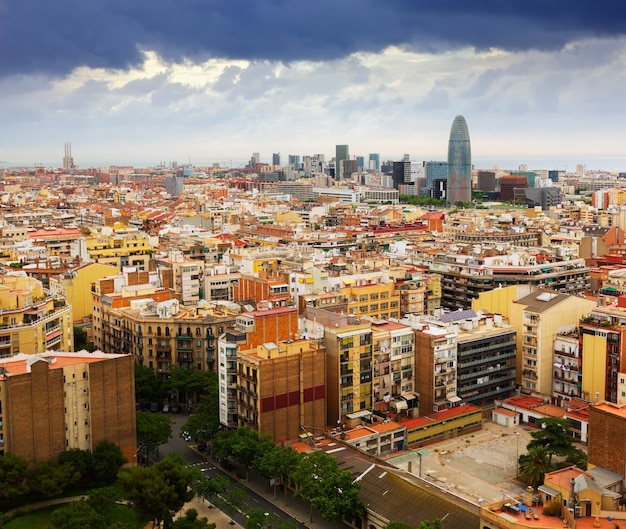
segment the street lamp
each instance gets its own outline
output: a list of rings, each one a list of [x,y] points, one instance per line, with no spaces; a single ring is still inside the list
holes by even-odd
[[[516,462],[515,460],[516,468],[516,479],[519,478],[519,432],[515,432],[516,438]]]

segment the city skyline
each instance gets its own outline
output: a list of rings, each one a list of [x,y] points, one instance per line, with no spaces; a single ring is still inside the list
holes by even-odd
[[[6,4],[0,24],[0,45],[11,52],[0,55],[0,111],[4,125],[0,137],[0,159],[7,165],[61,165],[60,144],[72,141],[77,166],[112,164],[149,165],[164,159],[204,164],[243,160],[253,152],[261,152],[263,161],[271,160],[271,152],[332,155],[335,144],[349,144],[351,154],[381,153],[381,159],[399,159],[407,151],[413,159],[446,159],[449,122],[460,113],[471,123],[474,161],[509,157],[525,164],[532,157],[563,157],[596,169],[619,170],[622,166],[602,167],[602,161],[623,156],[621,113],[626,42],[624,18],[619,6],[611,2],[569,2],[565,18],[558,3],[528,2],[505,6],[492,2],[447,2],[444,10],[435,2],[348,0],[337,6],[328,2],[190,2],[185,9],[159,1],[129,7],[101,1],[79,6],[65,0],[31,9],[28,2]],[[87,30],[97,17],[101,27],[97,32]]]

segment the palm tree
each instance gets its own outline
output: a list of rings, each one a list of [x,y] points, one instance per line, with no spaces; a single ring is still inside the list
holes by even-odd
[[[534,487],[543,483],[544,475],[556,469],[556,465],[551,460],[551,454],[548,448],[542,445],[537,445],[529,448],[527,453],[520,456],[518,460],[520,475],[523,481]]]

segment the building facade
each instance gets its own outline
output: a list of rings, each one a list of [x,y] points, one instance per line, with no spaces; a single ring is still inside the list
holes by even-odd
[[[460,201],[470,205],[472,198],[472,176],[471,149],[469,133],[465,118],[461,115],[457,115],[454,120],[451,128],[449,141],[448,154],[447,195],[447,202],[453,205]]]

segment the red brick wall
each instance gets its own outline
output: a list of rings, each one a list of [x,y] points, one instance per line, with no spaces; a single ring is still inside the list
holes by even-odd
[[[606,469],[621,475],[625,475],[626,467],[626,418],[594,407],[590,405],[589,413],[588,458],[589,463]]]

